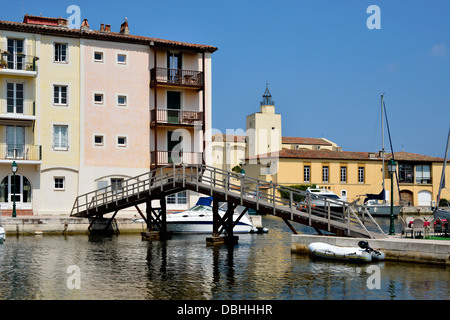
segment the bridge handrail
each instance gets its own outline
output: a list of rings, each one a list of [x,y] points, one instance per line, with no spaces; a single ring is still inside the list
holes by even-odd
[[[207,184],[226,192],[225,196],[231,195],[240,196],[241,206],[244,200],[254,199],[258,211],[260,205],[270,205],[275,213],[278,207],[290,212],[292,219],[294,214],[307,214],[310,224],[312,220],[321,217],[327,221],[329,231],[333,220],[342,220],[343,224],[348,224],[348,234],[352,223],[358,225],[370,235],[365,225],[365,216],[369,217],[369,222],[374,224],[379,232],[384,233],[365,207],[354,204],[339,199],[331,199],[286,186],[279,185],[221,169],[205,165],[185,165],[179,166],[169,165],[123,181],[121,189],[113,189],[113,185],[81,195],[75,201],[71,215],[78,214],[82,211],[98,212],[98,207],[112,205],[123,199],[146,192],[150,193],[157,188],[163,189],[164,185],[171,183],[175,184],[181,180],[184,188],[186,183],[195,183],[198,191],[199,183]],[[279,191],[289,192],[289,200],[278,195]],[[332,205],[342,208],[342,213],[337,213],[331,210]],[[312,203],[314,199],[323,202],[323,206],[314,206]],[[261,187],[272,189],[270,193],[261,192]],[[295,196],[304,197],[305,201],[294,201]],[[361,215],[363,221],[359,218],[357,212]],[[210,188],[211,196],[214,189]]]

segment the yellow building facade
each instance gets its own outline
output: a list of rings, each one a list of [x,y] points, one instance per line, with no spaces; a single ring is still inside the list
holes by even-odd
[[[246,159],[244,167],[247,175],[266,181],[286,186],[299,185],[314,185],[333,192],[346,201],[362,204],[367,194],[380,194],[383,189],[383,183],[387,194],[386,198],[390,200],[391,180],[387,170],[387,162],[392,156],[386,155],[385,167],[384,172],[385,176],[383,181],[383,161],[379,154],[360,152],[330,151],[326,150],[319,151],[297,150],[283,150],[277,153]],[[394,175],[394,203],[409,206],[418,206],[429,207],[434,206],[439,190],[440,180],[444,159],[403,152],[394,155],[398,164],[397,169],[398,181]],[[411,167],[413,175],[409,178],[405,174],[404,167]],[[450,198],[449,192],[444,189],[441,198]],[[447,168],[446,176],[450,176],[450,172]]]

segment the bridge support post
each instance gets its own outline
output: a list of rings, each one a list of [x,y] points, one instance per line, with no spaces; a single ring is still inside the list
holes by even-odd
[[[235,236],[233,231],[234,227],[233,217],[234,211],[237,206],[231,203],[228,203],[228,208],[226,212],[223,217],[220,216],[219,211],[219,204],[218,200],[214,198],[213,201],[213,233],[212,237],[207,238],[206,241],[208,245],[229,244],[238,244],[239,237]],[[225,229],[226,235],[224,236],[220,236]]]
[[[142,233],[141,232],[142,240],[146,241],[153,240],[170,239],[172,234],[167,231],[167,210],[166,199],[164,195],[159,198],[160,208],[154,208],[151,201],[157,199],[148,198],[146,203],[147,225],[147,231]]]

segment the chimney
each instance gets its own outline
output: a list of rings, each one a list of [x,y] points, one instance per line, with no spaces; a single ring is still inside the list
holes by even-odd
[[[81,25],[81,28],[79,28],[83,31],[89,31],[90,27],[89,26],[88,20],[86,19],[84,19]]]
[[[125,22],[121,25],[120,32],[120,34],[127,35],[131,34],[130,33],[129,31],[129,27],[128,23],[127,18],[125,18]]]
[[[57,23],[59,27],[67,27],[69,26],[68,21],[67,19],[62,19],[64,18],[59,17],[57,21],[58,21]]]
[[[111,25],[105,25],[105,32],[111,32]]]
[[[105,26],[106,25],[102,24],[101,23],[100,32],[105,32]]]

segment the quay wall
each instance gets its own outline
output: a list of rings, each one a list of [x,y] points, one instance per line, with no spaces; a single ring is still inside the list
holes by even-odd
[[[18,235],[34,235],[37,233],[47,235],[80,235],[89,234],[88,229],[91,224],[92,220],[87,218],[57,217],[36,217],[4,218],[2,220],[2,224],[5,229],[7,236]],[[132,218],[116,218],[116,224],[120,233],[122,234],[131,233],[140,233],[146,229],[146,225],[139,222],[138,223],[134,222]],[[100,220],[97,220],[92,227],[93,230],[97,230],[104,229],[108,223],[107,219]]]
[[[308,248],[309,244],[316,242],[321,242],[336,246],[349,247],[358,247],[359,241],[367,241],[370,247],[384,252],[386,261],[422,263],[450,266],[450,241],[410,239],[395,237],[391,237],[384,239],[369,240],[365,239],[339,237],[331,236],[324,236],[300,234],[292,236],[291,251],[297,254],[309,254]]]

